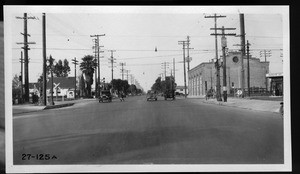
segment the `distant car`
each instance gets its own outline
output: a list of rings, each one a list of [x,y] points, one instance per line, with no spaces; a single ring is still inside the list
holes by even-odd
[[[111,102],[112,100],[112,95],[110,91],[108,90],[105,90],[101,91],[101,93],[99,99],[99,103],[101,102],[108,101],[106,102]]]
[[[152,100],[158,101],[157,100],[157,95],[155,91],[148,91],[147,96],[147,101]]]
[[[176,97],[175,96],[175,91],[173,90],[166,90],[164,93],[164,99],[167,100],[168,98],[172,98],[174,101]]]

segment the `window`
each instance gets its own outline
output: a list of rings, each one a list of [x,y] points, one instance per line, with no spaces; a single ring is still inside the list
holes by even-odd
[[[240,59],[236,56],[235,55],[232,59],[234,63],[237,63],[239,60]]]

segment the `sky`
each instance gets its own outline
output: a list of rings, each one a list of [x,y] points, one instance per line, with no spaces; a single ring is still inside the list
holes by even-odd
[[[192,58],[190,65],[191,68],[215,58],[215,37],[209,34],[213,33],[214,21],[212,18],[205,18],[205,16],[213,15],[215,10],[194,11],[188,14],[188,9],[173,11],[169,12],[162,7],[157,10],[148,10],[142,7],[136,7],[126,11],[122,7],[117,9],[105,10],[100,13],[94,10],[82,12],[75,11],[70,8],[61,9],[46,13],[46,38],[47,56],[51,55],[56,61],[65,59],[69,60],[71,70],[69,76],[74,76],[74,65],[70,62],[75,56],[79,62],[86,55],[94,55],[92,47],[93,45],[93,38],[89,35],[106,34],[100,38],[100,45],[104,46],[99,49],[105,51],[99,55],[105,57],[100,60],[101,74],[101,78],[105,78],[107,82],[111,80],[111,70],[109,60],[111,54],[108,50],[117,50],[112,54],[115,59],[114,78],[121,78],[120,62],[127,64],[123,67],[129,71],[145,90],[148,90],[163,71],[162,62],[169,62],[168,75],[173,67],[173,57],[175,60],[175,69],[176,81],[178,85],[183,85],[183,53],[182,46],[177,43],[184,40],[190,35],[190,47],[193,48],[189,53]],[[281,55],[284,47],[283,40],[284,36],[282,14],[277,11],[265,14],[262,10],[261,12],[244,13],[246,38],[251,45],[250,50],[251,55],[255,57],[260,58],[260,51],[267,50],[271,50],[272,56],[267,58],[270,63],[270,73],[278,73],[283,72],[283,64]],[[38,13],[33,10],[28,10],[28,16],[36,17],[36,19],[28,19],[28,33],[32,36],[27,38],[29,42],[37,42],[34,44],[30,45],[29,56],[30,60],[29,65],[29,82],[36,82],[40,74],[42,74],[42,13]],[[19,60],[21,56],[21,45],[16,42],[23,42],[23,37],[20,33],[24,31],[23,24],[23,20],[15,18],[18,16],[23,16],[23,13],[12,13],[7,17],[10,21],[11,27],[11,40],[10,44],[12,52],[12,75],[16,74],[20,74],[21,69]],[[217,27],[237,28],[229,33],[240,34],[240,30],[239,11],[227,13],[225,9],[224,13],[217,13],[226,17],[217,19]],[[227,39],[228,50],[236,50],[240,48],[233,44],[240,44],[240,37],[228,36]],[[219,55],[221,55],[220,36],[218,40]],[[77,67],[77,75],[80,74],[79,67]],[[264,61],[264,56],[260,60]],[[69,10],[66,14],[65,10]]]

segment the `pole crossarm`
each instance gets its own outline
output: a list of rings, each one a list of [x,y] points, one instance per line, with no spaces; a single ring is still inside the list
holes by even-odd
[[[26,35],[24,33],[20,32],[21,35]],[[30,33],[29,35],[28,33],[27,36],[31,37]]]
[[[207,18],[216,18],[227,17],[222,15],[218,15],[214,14],[216,15],[206,16],[204,17]]]
[[[36,44],[36,42],[18,42],[15,44],[25,44],[23,45],[32,44]]]
[[[232,46],[251,46],[251,44],[249,43],[244,45],[240,44],[235,44]]]
[[[98,34],[96,35],[90,35],[90,37],[94,37],[105,36],[105,34],[99,34],[101,35]]]
[[[78,65],[78,62],[80,61],[76,60],[76,58],[74,59],[72,59],[72,63],[76,65]]]
[[[210,28],[210,30],[235,30],[237,28]]]
[[[233,33],[228,33],[224,34],[218,33],[217,34],[213,33],[209,35],[213,35],[226,36],[235,36],[237,34]]]

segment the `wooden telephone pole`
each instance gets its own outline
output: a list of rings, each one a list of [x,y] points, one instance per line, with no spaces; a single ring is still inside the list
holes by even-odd
[[[219,33],[210,34],[213,35],[221,35],[222,37],[221,41],[223,54],[223,96],[224,102],[227,102],[227,89],[226,72],[226,52],[225,52],[227,45],[227,41],[225,36],[234,36],[237,34],[233,33],[229,33],[225,34],[225,30],[235,30],[235,28],[224,28],[224,26],[221,28],[212,28],[210,29],[217,30],[222,30],[222,34],[217,34]]]
[[[24,36],[24,42],[19,42],[16,44],[21,44],[25,45],[21,48],[24,49],[24,71],[25,81],[24,86],[25,90],[25,94],[24,99],[25,97],[25,102],[29,103],[29,69],[28,62],[29,64],[28,50],[30,50],[29,45],[30,44],[35,44],[35,42],[28,42],[28,35],[30,38],[30,36],[27,32],[27,20],[30,19],[37,19],[34,17],[27,17],[27,12],[26,14],[25,12],[23,17],[15,17],[18,19],[23,19],[24,21],[24,33],[20,33]]]
[[[95,94],[97,98],[99,90],[100,78],[100,52],[104,52],[102,51],[100,51],[100,47],[104,47],[102,46],[99,45],[100,40],[99,42],[99,37],[104,36],[106,35],[104,34],[100,34],[102,35],[97,34],[99,35],[90,35],[90,37],[96,37],[95,42],[94,49],[95,47],[95,58],[97,61],[97,68],[95,68]],[[97,77],[97,73],[96,69],[98,69],[98,79]]]
[[[76,56],[73,60],[72,58],[72,63],[74,64],[75,68],[75,78],[74,91],[74,98],[76,101],[76,65],[78,65],[78,60],[76,60]]]
[[[215,43],[216,57],[216,61],[215,63],[217,72],[216,70],[216,95],[217,101],[222,101],[220,90],[220,68],[219,63],[218,52],[217,35],[217,18],[227,17],[225,16],[215,14],[212,16],[205,16],[205,18],[214,18],[215,26]]]
[[[24,96],[23,92],[23,64],[24,62],[23,57],[23,53],[21,50],[21,56],[20,60],[21,64],[21,74],[20,78],[21,86],[21,102],[22,104],[24,99],[23,96],[24,98],[23,94]]]
[[[111,65],[111,75],[112,79],[110,80],[113,80],[113,70],[115,61],[113,61],[117,59],[113,58],[113,52],[116,52],[116,50],[109,50],[107,51],[111,52],[111,56],[108,60],[110,61]]]
[[[126,63],[125,62],[121,62],[120,65],[122,68],[121,67],[122,80],[124,80],[124,73],[125,71],[124,66],[126,66]]]
[[[179,46],[180,45],[183,45],[183,58],[184,72],[184,84],[185,98],[187,97],[186,86],[186,69],[185,62],[186,62],[185,58],[186,60],[185,55],[185,47],[187,43],[187,41],[178,41]]]

